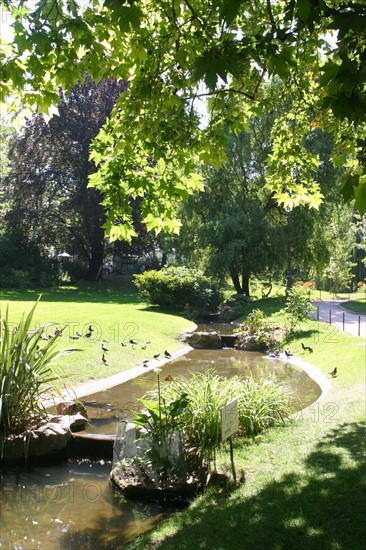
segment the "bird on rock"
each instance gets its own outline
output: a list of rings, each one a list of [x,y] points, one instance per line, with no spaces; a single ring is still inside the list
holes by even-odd
[[[337,374],[337,367],[335,367],[330,373],[329,371],[329,375],[332,375],[330,376],[335,377]]]

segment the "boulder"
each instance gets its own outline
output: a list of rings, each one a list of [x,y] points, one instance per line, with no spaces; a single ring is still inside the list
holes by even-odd
[[[230,306],[224,305],[219,312],[219,320],[223,322],[230,322],[238,318],[241,314],[241,312],[234,308]]]
[[[248,351],[263,351],[266,349],[266,345],[264,342],[260,341],[259,340],[257,336],[253,334],[249,334],[242,336],[239,343],[235,344],[235,348]]]
[[[88,417],[87,413],[86,408],[82,402],[73,400],[71,401],[61,402],[57,404],[56,409],[58,415],[75,415],[80,412],[82,416],[87,419]]]
[[[39,420],[38,424],[34,428],[19,434],[11,434],[3,441],[4,445],[4,450],[3,461],[10,462],[35,457],[56,457],[64,451],[65,451],[72,436],[70,425],[73,417],[59,415],[48,415]]]
[[[222,349],[222,344],[221,337],[215,332],[198,331],[196,332],[187,333],[185,339],[186,343],[195,349]]]

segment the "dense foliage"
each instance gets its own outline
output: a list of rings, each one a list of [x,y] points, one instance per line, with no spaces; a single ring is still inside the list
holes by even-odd
[[[14,17],[14,41],[2,50],[1,98],[12,95],[16,109],[17,91],[24,106],[37,106],[44,112],[58,102],[58,90],[60,86],[67,92],[88,74],[96,81],[108,77],[124,78],[129,82],[128,93],[121,95],[112,115],[96,140],[92,156],[100,171],[92,176],[92,185],[103,193],[107,217],[106,229],[111,238],[130,238],[134,231],[131,215],[130,197],[141,197],[143,218],[147,228],[177,230],[174,202],[185,198],[201,185],[196,162],[221,164],[227,139],[225,126],[239,133],[267,105],[282,104],[291,96],[291,110],[277,117],[272,132],[273,147],[268,161],[267,184],[278,203],[294,207],[302,203],[316,208],[322,198],[314,175],[319,164],[318,156],[304,147],[306,139],[314,129],[321,127],[334,132],[336,146],[334,162],[346,166],[343,194],[349,200],[354,198],[359,211],[365,211],[365,64],[365,2],[348,0],[225,0],[155,1],[149,0],[88,2],[61,0],[40,0],[32,7],[24,0],[3,0]],[[272,98],[263,94],[263,84],[274,74],[284,82],[281,92]],[[208,117],[202,117],[202,105],[207,99]]]
[[[37,115],[30,120],[22,131],[10,141],[8,172],[3,182],[4,188],[9,204],[5,219],[8,226],[15,227],[23,236],[23,240],[31,240],[47,254],[65,251],[80,258],[86,267],[82,277],[94,281],[106,253],[106,244],[103,226],[106,218],[101,204],[102,198],[98,191],[88,187],[88,178],[96,169],[94,164],[89,158],[91,143],[111,112],[118,97],[126,87],[125,82],[110,78],[95,84],[90,77],[74,86],[69,95],[60,94],[57,113],[47,122],[42,115]]]
[[[218,289],[209,279],[198,272],[187,268],[183,266],[172,266],[157,270],[150,270],[135,276],[135,283],[143,299],[152,304],[181,310],[185,309],[198,311],[211,312],[217,311],[221,301],[221,295]]]

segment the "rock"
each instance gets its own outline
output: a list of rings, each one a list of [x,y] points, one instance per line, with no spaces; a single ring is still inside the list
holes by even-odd
[[[60,415],[47,415],[39,421],[38,425],[32,429],[19,434],[10,434],[4,441],[4,452],[3,461],[8,462],[20,460],[24,460],[28,457],[46,457],[57,456],[65,450],[72,436],[70,426],[70,420],[72,417]]]
[[[80,412],[77,413],[73,415],[69,415],[70,421],[70,428],[71,432],[76,432],[84,430],[86,426],[88,423],[88,419],[84,417]]]
[[[83,417],[87,419],[88,417],[87,413],[86,408],[82,402],[80,401],[68,401],[66,402],[62,402],[57,404],[56,409],[58,415],[76,415],[77,413],[81,413]]]
[[[241,314],[241,312],[234,308],[227,305],[226,305],[221,308],[221,309],[219,313],[219,320],[223,322],[230,322],[238,318]]]
[[[263,342],[259,341],[257,336],[253,334],[248,334],[240,338],[240,343],[235,344],[235,348],[248,351],[264,351],[266,348],[266,344]]]
[[[185,339],[186,343],[195,349],[222,349],[222,342],[220,337],[217,332],[211,331],[213,332],[200,331],[195,332],[187,333]]]

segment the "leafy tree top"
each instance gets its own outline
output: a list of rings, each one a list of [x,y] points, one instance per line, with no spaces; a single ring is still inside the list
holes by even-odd
[[[109,76],[129,80],[128,93],[122,94],[111,118],[98,136],[92,156],[100,168],[90,183],[104,192],[108,220],[106,228],[112,238],[129,237],[132,230],[129,199],[141,196],[144,217],[147,228],[176,230],[178,225],[174,218],[174,201],[184,198],[201,184],[196,171],[197,160],[217,165],[223,160],[226,141],[225,127],[234,130],[246,128],[249,116],[255,116],[266,105],[291,100],[291,111],[279,118],[273,138],[274,147],[268,170],[268,184],[281,204],[292,206],[303,203],[316,206],[322,198],[313,179],[318,160],[304,150],[304,135],[319,126],[335,132],[338,145],[338,163],[348,163],[343,192],[348,199],[355,198],[357,207],[364,212],[366,201],[365,152],[366,143],[364,117],[366,100],[365,79],[366,10],[364,2],[344,0],[157,0],[41,0],[30,7],[24,0],[5,0],[4,4],[16,16],[14,42],[3,49],[1,91],[3,99],[18,90],[23,104],[46,111],[59,100],[57,91],[60,86],[67,92],[89,73],[96,81]],[[265,93],[265,82],[275,74],[284,84],[276,98]],[[200,116],[200,105],[207,99],[208,118]],[[332,31],[337,41],[333,47],[325,38]]]

